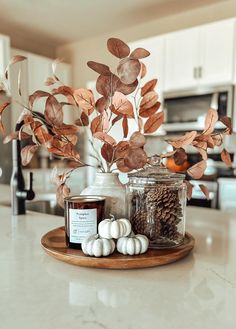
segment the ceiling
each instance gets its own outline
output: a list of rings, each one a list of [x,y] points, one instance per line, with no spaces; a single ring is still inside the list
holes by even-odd
[[[124,0],[0,0],[0,33],[10,35],[13,46],[24,49],[35,43],[42,46],[55,47],[59,45],[106,33],[108,29],[112,32],[137,24],[160,17],[195,8],[227,0]]]

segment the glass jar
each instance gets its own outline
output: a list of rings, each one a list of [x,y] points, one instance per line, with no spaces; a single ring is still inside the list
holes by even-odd
[[[144,169],[134,173],[129,174],[129,182],[127,185],[127,194],[128,214],[135,234],[144,234],[150,239],[150,248],[168,248],[177,246],[184,242],[185,230],[186,191],[185,185],[183,182],[185,175],[181,174],[172,173],[161,164],[161,159],[157,156],[153,156],[149,163]]]

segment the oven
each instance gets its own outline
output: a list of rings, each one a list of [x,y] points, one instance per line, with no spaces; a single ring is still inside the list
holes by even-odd
[[[197,206],[201,207],[212,208],[216,208],[218,207],[217,203],[218,197],[218,185],[216,181],[206,181],[200,180],[196,181],[194,180],[190,180],[191,184],[194,185],[192,196],[192,197],[189,201],[188,199],[187,205]],[[207,187],[209,191],[209,199],[206,199],[206,198],[203,193],[199,188],[199,184],[204,184],[202,185],[208,186]]]

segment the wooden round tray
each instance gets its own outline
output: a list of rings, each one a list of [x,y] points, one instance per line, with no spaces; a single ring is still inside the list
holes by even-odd
[[[164,249],[149,249],[145,254],[136,256],[125,256],[116,252],[107,257],[98,258],[85,256],[81,250],[72,249],[66,247],[65,238],[65,232],[64,227],[59,227],[45,234],[41,240],[41,244],[45,251],[51,256],[59,260],[72,264],[80,266],[96,268],[117,269],[129,269],[153,267],[174,262],[186,256],[193,249],[195,241],[193,237],[187,232],[183,244],[176,248]]]

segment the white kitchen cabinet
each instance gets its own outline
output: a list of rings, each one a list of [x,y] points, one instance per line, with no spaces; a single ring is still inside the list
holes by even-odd
[[[236,85],[236,19],[235,17],[234,24],[234,48],[233,59],[234,63],[233,78],[233,84]]]
[[[165,64],[165,91],[169,91],[187,89],[204,85],[219,85],[233,83],[234,51],[234,19],[229,19],[177,32],[166,35]]]
[[[72,84],[72,68],[70,64],[65,63],[61,63],[57,65],[56,73],[57,75],[64,85],[67,85],[71,86]]]
[[[197,67],[199,64],[200,57],[199,56],[199,27],[186,30],[168,34],[165,38],[165,82],[164,87],[165,91],[180,89],[189,88],[197,86],[198,82],[197,77]]]
[[[52,67],[53,59],[48,58],[41,56],[33,54],[28,54],[28,70],[29,92],[30,94],[39,89],[46,91],[50,91],[55,86],[53,85],[49,87],[44,84],[47,78],[53,76]],[[63,84],[71,86],[72,75],[71,68],[70,64],[63,63],[59,63],[56,68],[56,74],[60,80]],[[69,124],[74,123],[74,110],[65,105],[64,109],[64,122]],[[35,105],[35,109],[40,112],[43,112],[45,107],[45,98],[40,98]],[[66,101],[64,96],[57,95],[57,99],[60,101]]]
[[[27,60],[16,63],[10,67],[9,74],[11,94],[12,105],[11,106],[11,125],[13,130],[14,130],[19,117],[22,110],[23,106],[26,106],[28,103],[28,65]],[[11,49],[11,59],[13,56],[20,55],[28,57],[27,56],[27,52],[22,51],[17,49]],[[18,88],[18,75],[20,71],[21,73],[21,95],[19,95]]]
[[[45,57],[30,53],[28,53],[28,72],[29,90],[29,94],[33,93],[37,89],[48,91],[49,90],[48,86],[45,86],[45,82],[47,78],[52,76],[53,72],[52,71],[52,67],[53,59]],[[66,85],[71,85],[71,65],[64,63],[58,63],[56,70],[56,74],[61,81]]]
[[[30,94],[37,90],[50,91],[53,86],[49,87],[45,85],[45,80],[50,76],[52,76],[52,65],[53,59],[34,54],[24,51],[17,49],[11,49],[11,56],[18,55],[22,55],[27,57],[26,61],[17,63],[11,67],[11,89],[12,97],[19,102],[23,104],[27,104],[27,100]],[[57,67],[57,74],[63,83],[67,85],[71,85],[71,64],[61,63]],[[12,127],[14,127],[20,112],[21,108],[15,101],[12,111]],[[65,109],[64,113],[65,115],[65,122],[70,123],[74,121],[73,112],[72,110]],[[41,98],[35,105],[35,111],[43,112],[45,102],[45,98]],[[18,91],[18,73],[21,69],[21,84],[22,96],[19,96]],[[64,97],[62,100],[65,101]]]
[[[142,47],[149,51],[151,55],[147,57],[142,60],[146,66],[147,68],[147,73],[145,77],[143,78],[142,82],[143,84],[152,79],[158,78],[158,83],[156,89],[159,95],[161,102],[163,97],[164,77],[164,37],[162,36],[158,37],[154,37],[146,39],[144,39],[129,43],[130,49],[131,47],[131,51],[135,49],[135,48]]]
[[[10,40],[8,36],[2,35],[0,33],[0,79],[2,79],[3,78],[6,67],[10,59]]]
[[[236,202],[235,198],[236,190],[236,179],[234,178],[220,178],[219,180],[218,178],[219,194],[219,209],[230,212],[231,211],[236,211]]]
[[[35,91],[37,90],[41,90],[48,91],[48,87],[46,85],[45,87],[45,82],[48,77],[51,76],[51,67],[52,59],[48,58],[34,54],[29,53],[27,54],[28,62],[28,90],[29,94],[31,94]]]
[[[37,90],[50,91],[55,86],[53,85],[49,87],[44,84],[47,78],[53,76],[52,67],[53,59],[41,56],[34,54],[28,53],[28,90],[30,95]],[[60,80],[63,84],[71,86],[71,65],[64,63],[59,63],[56,68],[56,74]],[[74,113],[72,108],[64,107],[64,122],[70,124],[74,122]],[[40,112],[43,112],[45,107],[45,98],[40,98],[35,105],[35,109]],[[66,101],[65,97],[58,95],[57,97],[59,101]]]
[[[214,23],[202,26],[200,30],[200,53],[201,57],[200,62],[200,71],[199,84],[225,84],[232,83],[233,77],[234,46],[234,23],[235,25],[233,18],[228,20]]]

